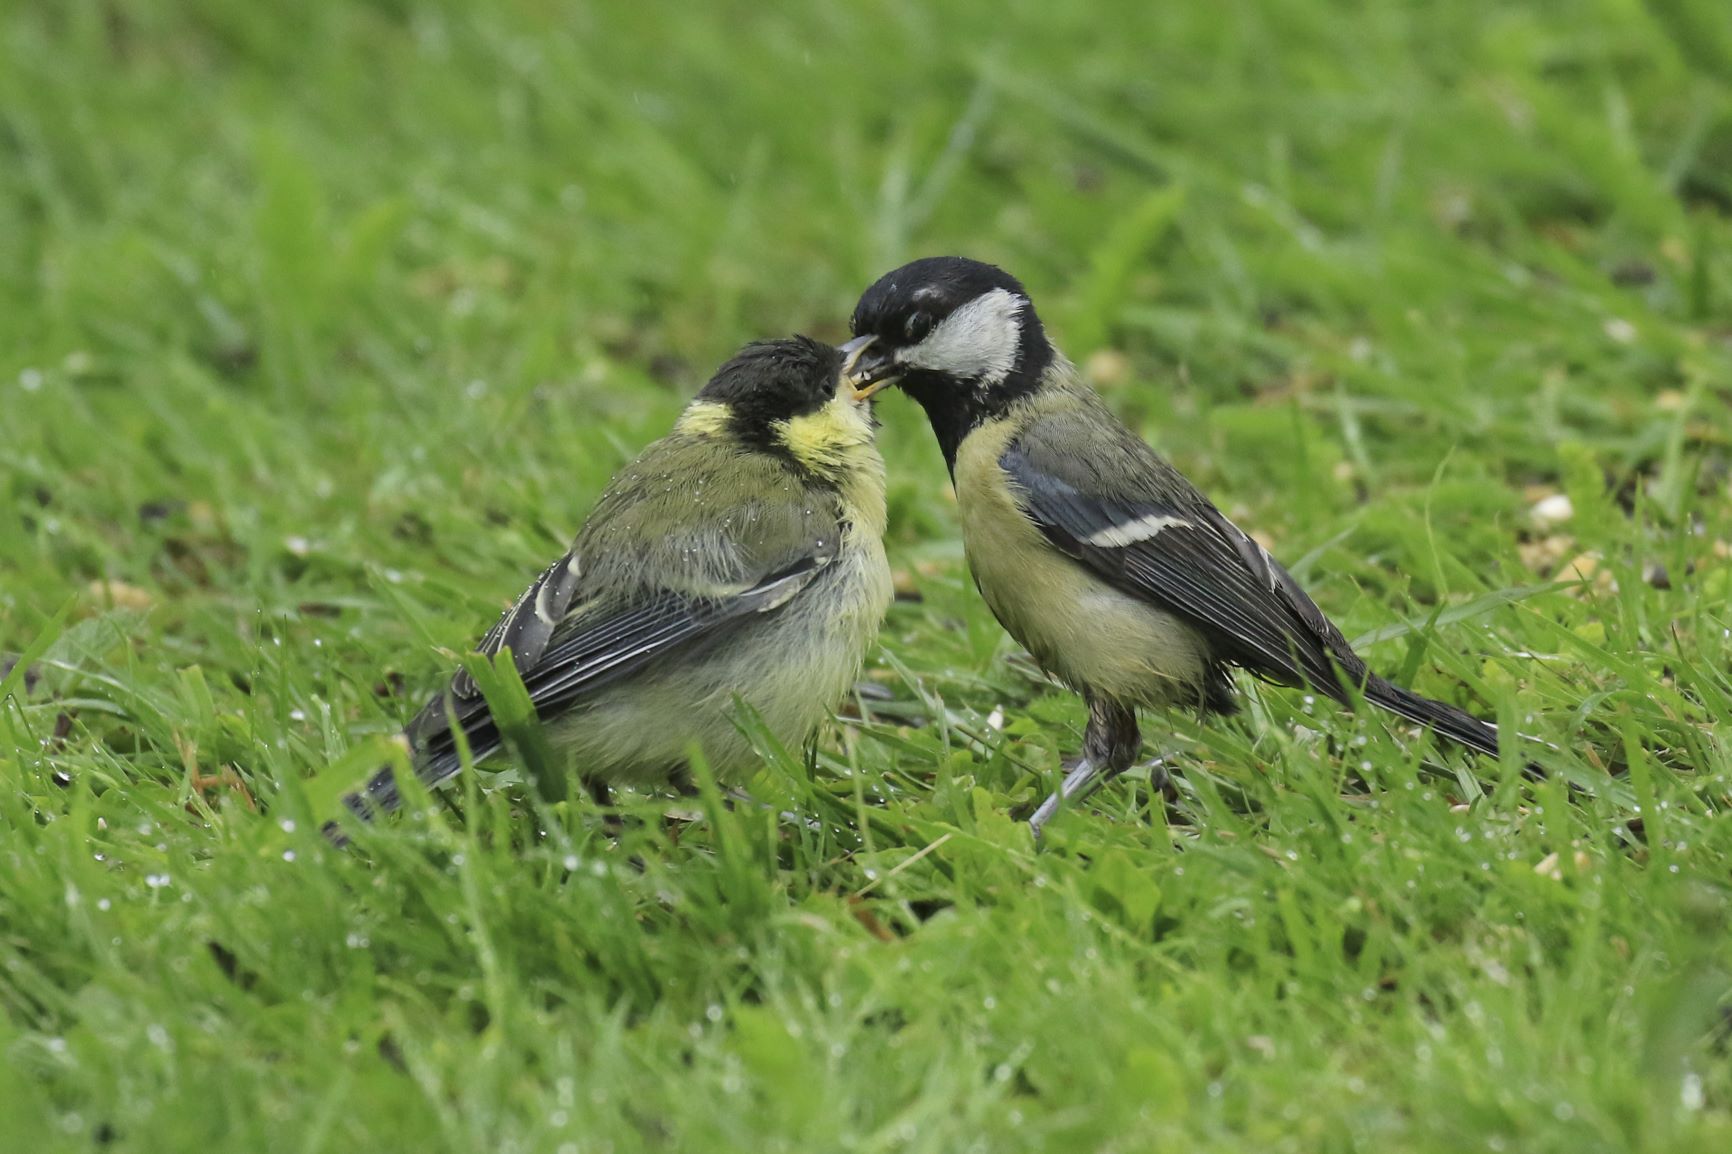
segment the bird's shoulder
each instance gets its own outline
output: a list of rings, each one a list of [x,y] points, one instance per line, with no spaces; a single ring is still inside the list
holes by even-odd
[[[579,595],[629,596],[654,589],[702,597],[743,585],[809,557],[821,560],[834,551],[841,528],[839,503],[834,490],[817,485],[776,454],[676,433],[656,442],[618,472],[598,500],[574,541],[573,554],[581,558],[584,577]]]
[[[1215,636],[1227,658],[1278,680],[1333,686],[1332,659],[1350,667],[1356,662],[1343,637],[1279,562],[1114,416],[1099,397],[1079,387],[1034,398],[998,460],[1023,512],[1054,546],[1120,589],[1183,615]]]
[[[1012,473],[1048,478],[1079,495],[1117,505],[1129,503],[1197,510],[1210,505],[1204,494],[1123,422],[1097,392],[1063,374],[1029,397],[1008,419],[1009,433],[1004,440],[1000,464],[1013,457],[1017,467]]]
[[[730,601],[758,604],[754,598],[798,590],[807,575],[830,564],[840,543],[835,493],[815,491],[770,455],[736,447],[702,443],[698,437],[677,433],[652,444],[616,474],[596,502],[570,550],[533,581],[475,648],[489,657],[510,646],[522,672],[560,656],[576,638],[615,633],[626,635],[688,612],[680,606],[709,605],[699,617]],[[473,698],[477,690],[466,672],[458,672],[452,687],[459,698]]]

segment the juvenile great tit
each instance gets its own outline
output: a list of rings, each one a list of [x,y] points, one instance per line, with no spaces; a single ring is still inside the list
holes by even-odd
[[[490,657],[508,649],[552,745],[586,786],[605,795],[607,785],[662,783],[683,773],[689,747],[698,746],[719,779],[739,779],[753,764],[752,748],[735,723],[735,699],[752,706],[771,732],[793,747],[810,738],[850,690],[893,594],[882,542],[886,519],[885,474],[867,393],[856,393],[845,372],[872,340],[855,340],[841,350],[800,337],[751,344],[720,368],[682,413],[673,429],[612,478],[567,553],[542,572],[476,647]],[[473,679],[461,670],[402,733],[416,774],[430,788],[455,776],[461,764],[449,719],[454,718],[475,761],[498,751],[503,740]],[[388,767],[344,802],[362,820],[401,804],[394,776]]]
[[[1082,694],[1089,709],[1081,756],[1067,762],[1066,779],[1030,820],[1036,835],[1064,801],[1079,798],[1130,766],[1140,750],[1137,708],[1192,707],[1204,713],[1231,713],[1236,695],[1227,667],[1237,665],[1278,684],[1310,687],[1350,706],[1356,695],[1483,754],[1497,755],[1497,729],[1455,707],[1414,694],[1374,674],[1286,570],[1118,419],[1049,340],[1022,284],[998,267],[954,256],[917,260],[883,276],[861,298],[851,320],[858,338],[875,337],[853,368],[864,390],[895,383],[925,410],[954,481],[967,559],[977,587],[999,621],[1053,677]]]

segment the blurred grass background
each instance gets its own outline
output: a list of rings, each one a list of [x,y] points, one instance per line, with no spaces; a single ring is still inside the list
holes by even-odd
[[[814,5],[14,0],[0,18],[0,650],[26,656],[0,690],[0,1102],[13,1149],[560,1150],[1716,1149],[1732,1142],[1732,1073],[1727,1070],[1732,384],[1732,16],[1718,0]],[[710,368],[746,339],[798,330],[839,340],[857,292],[888,266],[935,251],[995,259],[1025,279],[1055,335],[1126,417],[1286,560],[1384,671],[1561,745],[1555,781],[1527,786],[1512,765],[1436,775],[1424,741],[1263,690],[1241,723],[1152,722],[1151,743],[1186,749],[1186,798],[1171,815],[1130,783],[1056,824],[1042,855],[1008,816],[1045,792],[1082,716],[1021,661],[968,585],[939,455],[910,405],[881,404],[903,589],[869,672],[893,693],[828,739],[815,772],[771,748],[759,796],[823,820],[809,831],[741,810],[665,827],[651,798],[615,842],[581,808],[530,813],[508,770],[460,808],[382,827],[357,856],[326,852],[314,830],[324,807],[547,556],[564,545],[609,474],[667,425]]]

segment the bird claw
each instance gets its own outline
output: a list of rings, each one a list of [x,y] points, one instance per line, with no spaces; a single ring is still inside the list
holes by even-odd
[[[1046,823],[1059,812],[1063,805],[1074,800],[1080,801],[1091,794],[1108,780],[1109,774],[1107,765],[1087,757],[1082,757],[1067,766],[1067,771],[1060,787],[1049,796],[1029,819],[1031,834],[1039,841]]]
[[[1046,798],[1027,823],[1036,842],[1041,839],[1044,826],[1067,804],[1084,800],[1118,774],[1110,770],[1108,766],[1083,756],[1067,766],[1067,772],[1059,788]],[[1169,805],[1177,801],[1177,790],[1167,766],[1170,758],[1156,757],[1135,768],[1148,769],[1152,789],[1159,791]]]

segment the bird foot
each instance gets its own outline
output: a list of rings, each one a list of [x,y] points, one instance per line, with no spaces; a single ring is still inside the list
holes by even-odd
[[[1180,793],[1169,767],[1172,758],[1168,755],[1151,759],[1133,768],[1133,771],[1146,770],[1149,776],[1151,790],[1158,792],[1168,807],[1176,806],[1180,799]]]
[[[1036,841],[1040,840],[1045,825],[1067,804],[1084,800],[1117,775],[1108,765],[1085,756],[1065,762],[1066,774],[1059,788],[1047,798],[1029,819],[1030,830]],[[1168,770],[1169,757],[1156,757],[1135,768],[1149,771],[1151,788],[1158,791],[1169,806],[1177,802],[1179,794]]]

